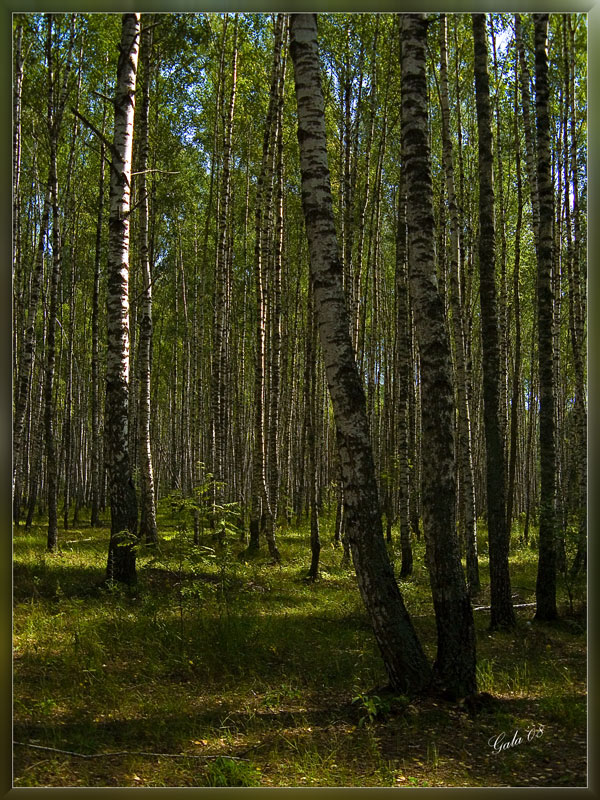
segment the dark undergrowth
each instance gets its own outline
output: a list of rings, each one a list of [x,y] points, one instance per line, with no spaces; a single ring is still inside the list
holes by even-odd
[[[86,528],[61,532],[60,553],[46,553],[44,526],[16,530],[14,538],[14,741],[14,786],[583,786],[586,782],[586,621],[584,583],[567,587],[559,581],[560,620],[551,626],[532,622],[533,607],[517,608],[518,627],[511,633],[489,633],[487,610],[476,611],[479,689],[492,695],[485,703],[451,704],[432,698],[417,700],[392,696],[376,688],[385,685],[385,675],[359,596],[353,569],[340,566],[342,552],[329,544],[323,548],[321,578],[307,582],[308,531],[286,528],[277,535],[283,565],[274,566],[265,552],[248,560],[242,543],[231,537],[223,548],[206,535],[196,547],[181,523],[163,515],[160,520],[161,543],[156,550],[139,549],[139,582],[132,588],[107,585],[104,580],[109,530]],[[399,584],[429,657],[435,657],[435,625],[421,541],[415,543],[415,575]],[[510,556],[515,603],[531,603],[535,598],[536,552],[515,542]],[[483,590],[475,606],[488,605],[485,534],[480,543]]]

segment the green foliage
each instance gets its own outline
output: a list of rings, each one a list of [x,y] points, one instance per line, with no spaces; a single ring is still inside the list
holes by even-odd
[[[179,490],[172,491],[163,500],[163,505],[169,509],[170,516],[177,522],[177,533],[185,533],[194,525],[198,525],[201,530],[208,528],[215,532],[221,544],[229,535],[239,539],[240,535],[240,522],[242,517],[239,502],[225,502],[219,499],[223,492],[225,484],[214,479],[212,473],[208,472],[203,464],[198,464],[198,470],[201,476],[199,483],[193,488],[191,496],[186,496]],[[175,534],[167,534],[167,538],[171,537]]]
[[[371,724],[379,717],[386,715],[390,710],[390,704],[388,700],[383,699],[376,695],[372,695],[360,693],[353,698],[352,702],[357,705],[359,712],[359,726],[367,724]]]

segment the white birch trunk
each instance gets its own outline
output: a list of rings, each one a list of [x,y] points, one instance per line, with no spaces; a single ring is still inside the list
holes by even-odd
[[[106,400],[106,432],[107,458],[111,512],[111,533],[107,569],[108,578],[127,583],[135,581],[135,551],[133,547],[137,534],[137,501],[130,468],[128,434],[130,349],[129,334],[129,263],[131,168],[136,80],[140,32],[140,13],[123,14],[115,99],[115,120],[110,187],[107,303],[108,338]]]

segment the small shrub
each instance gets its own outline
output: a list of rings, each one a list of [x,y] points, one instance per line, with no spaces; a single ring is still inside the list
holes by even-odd
[[[361,693],[354,697],[352,702],[358,705],[359,713],[359,727],[367,724],[372,724],[377,717],[383,716],[390,712],[390,703],[385,699],[383,699],[376,695],[369,695]]]
[[[260,785],[260,775],[257,769],[250,763],[241,761],[237,761],[222,757],[217,757],[209,766],[204,777],[204,785],[215,787],[251,787]]]

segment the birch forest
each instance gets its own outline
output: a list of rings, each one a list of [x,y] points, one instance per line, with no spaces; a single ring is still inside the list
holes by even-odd
[[[15,13],[13,17],[12,235],[13,499],[13,786],[586,786],[587,459],[587,17],[580,13],[136,13]]]

